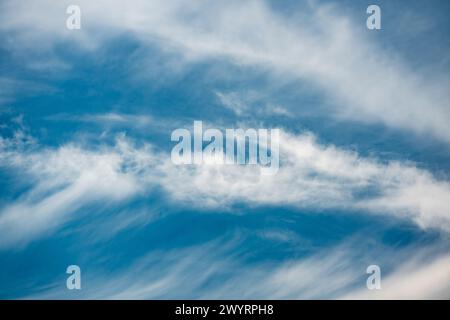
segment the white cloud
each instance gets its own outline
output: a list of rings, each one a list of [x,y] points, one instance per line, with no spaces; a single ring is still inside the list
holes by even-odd
[[[333,114],[367,122],[379,123],[450,142],[450,132],[448,124],[450,119],[448,87],[448,75],[426,74],[412,69],[393,52],[388,51],[376,43],[372,43],[359,32],[361,28],[348,18],[339,14],[339,7],[311,4],[302,8],[302,12],[289,18],[274,12],[262,1],[251,1],[243,4],[239,1],[215,2],[154,1],[150,2],[140,0],[129,2],[125,5],[119,1],[79,1],[83,16],[83,28],[78,34],[64,29],[64,3],[44,0],[31,3],[16,1],[5,2],[1,9],[2,31],[14,35],[19,43],[35,43],[37,38],[50,46],[57,41],[73,41],[89,49],[99,46],[103,40],[126,31],[132,32],[144,43],[156,43],[165,49],[179,52],[188,59],[223,58],[240,65],[250,65],[274,71],[277,77],[302,79],[320,87],[334,107]]]
[[[127,1],[79,1],[82,11],[82,30],[74,32],[65,29],[65,7],[70,2],[44,0],[40,1],[3,1],[0,5],[0,31],[9,50],[37,52],[38,60],[29,62],[29,68],[70,70],[70,65],[52,55],[48,62],[39,53],[51,52],[54,45],[64,41],[77,44],[87,50],[94,50],[112,37],[131,31],[143,44],[158,44],[163,50],[180,53],[188,62],[211,58],[272,71],[274,79],[297,79],[311,83],[321,89],[336,115],[371,123],[378,123],[450,142],[448,76],[436,74],[429,75],[413,69],[393,53],[363,38],[354,22],[340,15],[337,7],[313,5],[289,18],[274,12],[262,1],[239,2]],[[353,152],[319,144],[310,133],[296,136],[283,132],[281,145],[282,163],[277,176],[260,176],[258,168],[214,165],[175,167],[166,155],[147,146],[140,148],[121,138],[116,145],[94,149],[75,145],[29,150],[19,133],[11,140],[0,138],[0,157],[3,166],[21,174],[31,187],[25,194],[0,209],[0,249],[24,245],[61,227],[89,204],[124,202],[149,192],[155,186],[161,187],[174,202],[191,204],[198,207],[222,208],[239,201],[252,205],[287,205],[299,208],[341,208],[388,215],[412,220],[423,228],[435,228],[450,232],[450,215],[448,205],[450,186],[448,182],[436,179],[432,174],[411,164],[396,162],[383,163],[377,159],[363,158]],[[179,253],[144,258],[124,273],[105,279],[100,277],[95,292],[83,291],[86,296],[101,298],[140,298],[173,297],[176,292],[180,297],[313,298],[325,295],[330,297],[407,298],[448,297],[449,259],[446,255],[431,258],[429,265],[416,260],[388,274],[381,292],[369,293],[354,287],[361,272],[354,264],[354,255],[347,252],[334,252],[284,264],[242,268],[218,288],[204,289],[213,275],[242,266],[232,259],[224,259],[213,254],[217,249],[185,251],[181,260]],[[148,124],[149,119],[111,113],[86,117],[81,121]],[[19,81],[1,77],[0,82],[9,88],[0,101],[10,101],[19,88]],[[227,101],[221,100],[239,115],[249,110],[237,100]],[[111,229],[116,232],[139,221],[147,221],[140,214]],[[275,109],[287,116],[293,110]],[[148,281],[134,281],[137,274]],[[351,295],[342,294],[353,288]]]
[[[401,218],[411,219],[425,229],[431,227],[450,231],[450,210],[447,199],[450,198],[450,186],[448,182],[435,179],[429,172],[419,169],[412,165],[393,161],[385,164],[376,159],[358,157],[356,153],[330,146],[324,146],[317,143],[312,135],[306,134],[295,136],[282,132],[280,143],[280,152],[281,166],[277,174],[269,176],[260,175],[259,167],[253,166],[227,166],[210,164],[202,166],[185,166],[175,167],[168,161],[160,168],[165,174],[160,183],[174,199],[188,202],[199,207],[208,206],[226,207],[230,204],[243,201],[252,205],[288,205],[300,208],[342,208],[388,214]]]
[[[23,97],[26,96],[34,96],[43,93],[53,93],[56,89],[50,86],[40,83],[32,81],[24,80],[19,80],[14,78],[8,77],[4,77],[0,76],[0,86],[2,89],[0,93],[0,107],[2,107],[0,111],[4,111],[9,109],[8,104],[11,104],[16,98],[19,95]]]
[[[226,208],[234,203],[243,202],[253,206],[276,205],[300,208],[325,209],[337,208],[391,215],[398,218],[412,220],[423,228],[435,228],[450,232],[450,214],[448,206],[450,195],[450,186],[448,182],[435,179],[433,175],[410,164],[391,162],[383,164],[379,160],[359,157],[356,153],[330,146],[320,145],[310,133],[296,136],[281,131],[280,147],[281,167],[276,175],[261,175],[258,166],[220,165],[208,160],[204,165],[175,166],[170,160],[170,156],[147,145],[137,148],[131,140],[120,137],[114,147],[99,147],[95,150],[69,145],[58,148],[30,151],[16,151],[7,143],[2,144],[8,147],[0,153],[4,166],[22,173],[24,179],[31,179],[32,188],[15,202],[4,207],[0,214],[0,236],[3,248],[12,246],[16,243],[25,243],[61,225],[86,204],[111,201],[123,201],[136,196],[148,194],[155,185],[161,187],[175,203],[192,205],[198,208]]]
[[[25,245],[31,241],[56,229],[71,219],[75,213],[87,205],[95,203],[100,203],[105,206],[111,203],[124,201],[143,191],[133,171],[132,164],[127,163],[128,167],[124,167],[124,162],[127,156],[125,149],[120,148],[125,146],[120,141],[115,149],[91,151],[71,145],[64,146],[55,150],[51,149],[34,152],[17,152],[13,150],[2,150],[0,156],[4,166],[14,172],[21,173],[19,177],[31,185],[31,189],[23,194],[14,202],[3,207],[0,214],[0,248],[5,248],[17,245]],[[140,157],[133,155],[133,161],[138,162]]]
[[[249,264],[245,262],[245,257],[239,254],[237,249],[244,239],[238,236],[230,241],[220,239],[198,246],[161,252],[151,252],[133,262],[129,267],[115,271],[91,270],[84,274],[84,282],[90,284],[81,291],[74,293],[59,289],[60,285],[40,293],[26,298],[46,299],[51,298],[116,299],[285,299],[374,299],[378,298],[393,299],[448,299],[449,290],[450,262],[448,254],[433,252],[435,248],[411,248],[396,250],[395,255],[389,249],[364,251],[350,243],[319,251],[306,257],[281,261],[261,261]],[[369,291],[366,287],[366,267],[373,263],[374,256],[382,271],[381,285],[383,290]],[[420,262],[420,257],[428,257],[427,263]]]
[[[152,116],[144,114],[128,114],[113,112],[109,112],[105,113],[97,113],[99,114],[92,113],[80,115],[61,114],[57,114],[46,117],[47,120],[56,121],[75,121],[92,123],[99,124],[106,126],[121,125],[132,126],[138,128],[147,128],[158,126],[163,121],[159,120],[155,120]]]
[[[226,93],[217,91],[216,95],[222,105],[226,108],[234,112],[238,116],[248,116],[252,117],[259,116],[276,116],[293,117],[293,114],[285,108],[279,105],[268,103],[264,101],[268,97],[258,92],[254,91],[240,92],[228,92]]]
[[[414,258],[402,264],[392,273],[387,275],[382,281],[382,290],[357,290],[344,295],[342,299],[412,299],[416,300],[421,299],[450,299],[450,255],[446,254],[430,260],[432,261],[421,262]]]

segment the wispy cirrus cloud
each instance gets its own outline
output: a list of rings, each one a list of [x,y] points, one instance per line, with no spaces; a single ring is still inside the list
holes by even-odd
[[[142,82],[142,74],[156,69],[165,76],[191,64],[221,65],[212,76],[232,79],[236,76],[228,66],[258,71],[272,83],[289,83],[291,92],[296,92],[297,84],[304,83],[321,97],[312,104],[292,103],[282,106],[258,85],[209,87],[199,81],[199,85],[242,120],[260,122],[276,116],[294,121],[299,109],[327,110],[331,120],[335,117],[382,125],[435,140],[450,142],[448,75],[429,60],[412,65],[383,44],[361,32],[364,11],[359,22],[342,12],[338,4],[309,1],[299,5],[300,10],[286,14],[265,1],[190,2],[134,0],[125,4],[119,1],[78,1],[82,11],[82,30],[69,31],[65,27],[67,1],[8,1],[0,3],[0,33],[5,40],[2,48],[35,74],[52,72],[67,75],[75,71],[61,46],[74,53],[87,54],[94,62],[120,47],[116,39],[131,38],[143,48],[156,48],[157,58],[142,50],[125,62],[125,76]],[[377,153],[371,157],[321,142],[311,133],[295,134],[282,129],[280,170],[274,176],[261,176],[258,166],[222,166],[210,161],[202,166],[174,166],[166,152],[142,141],[120,136],[111,145],[104,142],[85,143],[70,139],[53,146],[39,146],[24,130],[18,130],[9,137],[0,137],[0,168],[12,176],[23,192],[2,200],[0,211],[0,251],[19,249],[50,236],[80,218],[97,216],[81,227],[91,233],[83,242],[110,240],[120,232],[148,224],[154,217],[154,211],[130,205],[158,191],[160,201],[201,213],[211,211],[232,212],[233,206],[289,208],[299,212],[335,214],[382,215],[392,221],[414,222],[424,230],[438,230],[444,239],[450,230],[450,182],[413,163],[405,161],[386,161]],[[448,297],[448,248],[421,255],[420,248],[405,250],[396,247],[369,254],[356,245],[326,248],[309,257],[285,259],[281,262],[246,264],[233,244],[226,253],[223,241],[209,246],[149,252],[125,270],[110,266],[86,278],[93,285],[84,289],[79,297],[104,298],[414,298]],[[48,120],[81,122],[116,130],[131,127],[154,132],[180,125],[146,113],[146,108],[133,108],[135,115],[120,107],[94,113],[78,108],[76,114],[63,106]],[[369,293],[365,288],[365,269],[375,255],[382,266],[387,268],[382,292]],[[4,88],[0,102],[10,102],[32,89],[35,84],[5,75],[0,78]],[[271,230],[259,236],[286,243],[296,234]],[[437,27],[415,12],[422,26],[430,33]],[[40,297],[66,297],[68,291],[45,291]],[[184,111],[173,108],[174,115],[186,119]],[[196,114],[202,116],[207,105]],[[106,89],[101,84],[92,90]],[[153,82],[143,84],[155,89]]]
[[[0,111],[2,112],[7,111],[11,108],[7,105],[12,103],[16,100],[17,96],[35,96],[41,94],[42,92],[53,93],[57,90],[51,86],[33,81],[21,80],[11,77],[4,77],[0,76],[0,86],[2,89],[0,93]]]
[[[437,248],[417,248],[413,247],[397,250],[393,253],[390,248],[373,248],[369,251],[354,245],[351,241],[321,250],[309,256],[270,262],[264,261],[248,264],[237,248],[245,240],[245,236],[238,236],[233,239],[219,239],[197,246],[160,252],[151,252],[137,259],[129,266],[113,272],[99,268],[84,275],[85,286],[81,292],[70,292],[61,289],[57,283],[26,298],[50,299],[55,298],[114,299],[258,299],[317,299],[321,298],[338,299],[367,299],[371,298],[394,299],[444,299],[448,297],[449,289],[450,263],[448,254],[443,253]],[[375,262],[382,267],[382,289],[371,291],[366,288],[366,268]],[[405,263],[399,263],[399,259],[405,259]]]
[[[175,199],[195,204],[218,206],[226,206],[231,203],[242,201],[257,205],[270,205],[277,204],[290,205],[300,208],[334,208],[361,209],[411,219],[424,228],[435,227],[450,231],[450,214],[447,199],[450,194],[450,184],[446,181],[437,180],[433,175],[410,164],[394,161],[383,164],[378,159],[363,158],[354,152],[319,144],[311,133],[297,136],[282,132],[280,143],[280,153],[284,159],[277,174],[269,176],[261,176],[258,167],[240,167],[212,165],[173,168],[169,163],[165,163],[163,185]]]
[[[46,117],[47,120],[56,121],[65,121],[84,122],[91,123],[100,124],[108,126],[120,125],[133,126],[137,128],[148,128],[157,124],[159,122],[149,115],[144,115],[126,114],[115,112],[108,112],[106,113],[102,113],[96,114],[90,113],[81,115],[65,114],[56,114]]]
[[[104,128],[112,128],[110,129],[119,128],[127,128],[150,132],[169,132],[170,127],[174,129],[183,125],[187,122],[185,121],[172,119],[158,118],[146,113],[138,114],[133,114],[110,111],[112,112],[100,113],[86,113],[78,115],[65,113],[55,114],[45,117],[46,120],[51,121],[77,122],[84,123],[94,124]]]
[[[282,131],[280,143],[280,152],[284,159],[277,174],[268,176],[260,175],[259,166],[246,166],[220,165],[211,160],[201,166],[177,166],[172,163],[169,155],[148,145],[137,147],[132,140],[120,136],[114,146],[99,146],[94,150],[74,145],[69,145],[54,149],[27,151],[2,150],[1,156],[4,165],[11,170],[18,170],[30,176],[33,182],[32,189],[20,197],[17,201],[2,208],[0,215],[0,228],[3,247],[8,247],[23,242],[27,242],[60,225],[82,206],[92,202],[113,201],[124,201],[130,198],[148,194],[154,186],[160,186],[175,203],[192,205],[198,208],[225,208],[235,203],[243,202],[253,206],[278,205],[299,208],[326,209],[339,208],[365,211],[413,221],[423,228],[434,228],[450,232],[450,215],[447,200],[450,196],[449,182],[436,179],[432,174],[411,164],[396,162],[383,163],[376,159],[359,157],[355,152],[319,144],[311,134],[293,135]]]
[[[6,248],[26,245],[31,241],[58,229],[62,225],[71,220],[76,212],[90,204],[100,203],[106,206],[110,203],[119,203],[127,200],[142,191],[140,184],[136,181],[137,177],[128,171],[134,169],[122,167],[125,155],[120,152],[121,142],[116,150],[91,151],[71,145],[64,146],[56,150],[44,149],[39,151],[25,152],[8,149],[1,151],[2,166],[14,171],[18,170],[27,176],[26,183],[31,183],[31,189],[23,194],[14,202],[6,205],[1,209],[0,222],[1,237],[0,248]],[[135,156],[132,161],[139,161]]]
[[[415,257],[402,264],[395,269],[395,271],[387,275],[383,281],[382,290],[374,290],[372,291],[361,289],[345,294],[342,298],[347,299],[409,299],[413,300],[426,299],[450,299],[450,256],[445,254],[433,258],[429,258],[425,262]]]
[[[294,117],[294,115],[288,110],[280,105],[264,102],[265,98],[260,92],[252,91],[243,93],[239,92],[228,92],[226,93],[217,91],[216,95],[222,105],[233,112],[238,116],[255,116],[255,113],[258,117],[265,116],[271,116]]]
[[[51,46],[59,41],[74,41],[82,47],[91,49],[102,45],[102,41],[124,32],[131,32],[143,43],[157,44],[166,50],[178,52],[188,60],[223,59],[239,65],[256,66],[273,72],[278,77],[297,79],[311,83],[321,90],[332,107],[329,111],[334,115],[370,123],[377,123],[450,142],[448,95],[448,77],[444,74],[425,74],[410,67],[393,53],[376,43],[367,41],[353,20],[339,13],[338,5],[323,5],[312,2],[302,7],[303,11],[289,18],[275,12],[263,1],[217,3],[201,1],[194,4],[182,1],[174,1],[169,4],[156,1],[149,2],[138,0],[125,7],[118,2],[80,2],[84,19],[83,29],[76,34],[64,29],[63,21],[64,3],[48,1],[26,2],[4,2],[2,13],[2,32],[7,32],[27,42],[35,36]]]

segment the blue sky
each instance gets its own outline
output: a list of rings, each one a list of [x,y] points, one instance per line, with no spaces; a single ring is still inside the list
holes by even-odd
[[[216,298],[307,299],[314,298],[450,298],[450,209],[450,143],[448,1],[195,1],[101,1],[2,1],[0,10],[0,298],[123,298],[127,299]],[[177,167],[170,161],[171,133],[175,128],[191,128],[194,120],[201,120],[210,128],[280,128],[280,169],[276,175],[262,178],[253,166],[190,165]],[[381,6],[383,29],[374,31],[366,29],[366,7],[372,3]],[[65,269],[74,263],[82,269],[82,290],[67,290]],[[382,290],[366,289],[366,266],[378,264],[382,272]],[[66,7],[72,3],[81,6],[81,30],[66,30]]]

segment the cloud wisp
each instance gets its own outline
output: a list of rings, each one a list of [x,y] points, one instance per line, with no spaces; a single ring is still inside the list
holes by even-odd
[[[201,1],[194,3],[179,1],[164,2],[135,0],[125,7],[118,1],[79,1],[85,18],[82,30],[77,35],[64,29],[58,11],[64,12],[64,3],[43,0],[31,3],[18,1],[3,3],[1,13],[2,26],[0,31],[14,35],[19,43],[29,43],[31,39],[37,38],[51,47],[59,41],[72,41],[87,49],[94,50],[106,40],[125,32],[131,32],[144,44],[155,44],[166,50],[178,52],[188,62],[208,59],[225,60],[240,65],[247,65],[273,71],[275,78],[302,80],[312,84],[321,90],[327,98],[331,114],[368,123],[381,123],[388,126],[445,141],[450,143],[448,79],[446,75],[427,75],[411,68],[394,53],[366,39],[353,20],[339,13],[339,6],[318,4],[314,2],[302,6],[302,13],[296,14],[294,19],[273,11],[264,1],[251,1],[244,4],[238,1],[216,2]]]
[[[335,147],[319,144],[312,134],[293,135],[281,130],[280,143],[281,166],[277,174],[267,176],[261,175],[259,165],[224,165],[215,163],[216,158],[205,161],[204,165],[174,165],[167,154],[148,144],[139,147],[131,140],[120,135],[113,146],[100,146],[95,149],[69,144],[55,149],[49,148],[16,151],[11,144],[3,143],[4,147],[1,152],[3,166],[23,174],[25,179],[32,182],[31,189],[14,202],[2,207],[0,215],[1,244],[3,248],[30,241],[63,224],[82,206],[97,202],[124,201],[150,194],[155,186],[161,187],[172,201],[181,205],[189,204],[197,208],[218,208],[225,209],[236,203],[246,203],[252,206],[281,205],[297,208],[326,209],[338,208],[380,214],[386,214],[397,218],[411,220],[423,228],[434,228],[450,232],[450,215],[447,201],[450,197],[450,186],[448,182],[436,179],[432,174],[407,163],[395,162],[383,163],[376,159],[359,157],[356,153]]]
[[[321,298],[336,299],[444,299],[449,296],[450,256],[433,248],[408,248],[396,251],[394,256],[389,249],[365,251],[349,242],[321,250],[309,256],[297,259],[247,264],[237,248],[245,240],[238,236],[231,240],[219,239],[197,246],[163,252],[151,252],[137,259],[127,267],[113,272],[99,268],[85,275],[85,285],[82,291],[76,293],[61,289],[58,284],[25,298],[51,299],[56,298],[111,299],[283,299],[317,299]],[[377,262],[384,270],[381,290],[370,291],[366,287],[366,267],[374,262],[374,255]],[[398,263],[402,258],[408,258],[406,263]]]

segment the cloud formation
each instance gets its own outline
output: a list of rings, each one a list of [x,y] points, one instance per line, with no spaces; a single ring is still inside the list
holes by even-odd
[[[434,228],[450,232],[450,214],[448,206],[450,195],[450,186],[448,182],[435,179],[432,174],[407,163],[395,162],[383,163],[376,159],[360,157],[354,152],[319,144],[311,134],[294,135],[281,131],[280,145],[281,167],[276,175],[260,175],[259,165],[226,165],[216,164],[213,159],[206,160],[204,165],[174,165],[167,154],[149,145],[139,147],[131,140],[120,135],[114,146],[99,146],[93,150],[74,145],[68,145],[53,149],[16,152],[11,146],[1,151],[2,162],[11,169],[29,175],[33,184],[31,190],[23,195],[14,203],[2,208],[0,215],[0,224],[2,247],[7,247],[19,242],[30,240],[60,224],[81,207],[94,201],[123,201],[133,197],[149,194],[155,185],[161,187],[175,203],[188,204],[198,208],[226,208],[240,202],[254,206],[275,205],[317,209],[337,208],[391,215],[397,218],[412,220],[422,228]]]
[[[236,76],[228,66],[261,72],[272,84],[289,83],[291,92],[303,84],[321,97],[308,106],[289,100],[288,105],[273,104],[277,99],[260,88],[210,88],[209,97],[213,97],[243,122],[234,125],[248,127],[246,121],[295,120],[296,115],[329,112],[329,116],[359,121],[363,124],[377,124],[436,141],[450,142],[449,76],[428,60],[414,66],[375,38],[361,32],[365,26],[340,10],[339,4],[327,5],[317,1],[307,1],[288,14],[275,8],[269,1],[144,1],[78,1],[82,14],[82,30],[69,31],[65,27],[67,1],[38,0],[33,2],[6,0],[0,3],[0,33],[4,39],[1,49],[12,59],[20,60],[23,73],[60,75],[57,82],[74,70],[62,47],[103,61],[112,42],[125,38],[138,42],[141,50],[127,62],[123,75],[137,81],[150,67],[168,74],[176,74],[178,68],[197,64],[220,65],[213,75],[227,80]],[[380,156],[363,156],[345,148],[319,142],[320,134],[281,131],[280,152],[281,167],[276,175],[262,176],[258,166],[219,165],[209,158],[204,165],[175,166],[170,160],[169,152],[149,143],[120,134],[112,144],[102,136],[131,127],[151,134],[184,125],[175,120],[148,115],[147,109],[131,115],[125,106],[102,113],[74,114],[62,107],[61,114],[47,116],[46,120],[83,122],[82,130],[94,125],[104,129],[100,142],[76,142],[76,134],[69,143],[57,141],[56,146],[40,146],[21,124],[21,117],[14,120],[19,128],[8,136],[0,135],[0,168],[10,179],[0,205],[0,252],[22,249],[29,244],[51,235],[83,217],[89,217],[86,227],[93,234],[83,242],[109,240],[121,231],[147,223],[157,216],[153,210],[131,205],[155,194],[164,195],[157,200],[177,208],[193,208],[197,213],[213,211],[232,212],[233,206],[289,208],[298,211],[375,215],[414,223],[424,230],[437,230],[445,246],[450,229],[450,182],[408,161],[386,161]],[[223,241],[192,248],[147,253],[128,268],[93,274],[88,280],[96,290],[83,290],[83,298],[324,298],[448,298],[450,265],[448,249],[392,248],[369,255],[357,244],[329,247],[310,256],[269,263],[246,264],[239,255],[236,242],[228,246]],[[57,90],[38,81],[19,78],[21,73],[5,69],[8,73],[0,76],[0,105],[14,104],[17,98]],[[382,291],[367,292],[363,272],[375,254],[386,272]],[[266,238],[288,242],[292,235],[286,230],[264,232]],[[415,12],[426,32],[433,32],[433,25]],[[49,290],[39,297],[62,297],[68,293]],[[207,118],[208,126],[223,126],[224,120]],[[191,118],[194,114],[174,109],[177,117]],[[157,57],[146,55],[146,48],[156,48]],[[199,114],[210,107],[202,105]],[[120,45],[115,42],[113,52]]]
[[[65,3],[42,0],[31,3],[23,1],[7,1],[3,3],[0,17],[2,21],[1,31],[15,37],[20,44],[33,43],[38,39],[51,48],[57,42],[69,41],[89,50],[94,50],[106,40],[126,32],[131,32],[144,44],[156,44],[164,50],[178,52],[187,62],[208,59],[224,59],[237,65],[257,66],[273,72],[275,76],[305,81],[315,86],[325,94],[332,114],[368,123],[381,123],[387,126],[450,142],[450,130],[448,124],[450,119],[448,87],[449,80],[446,75],[428,75],[411,68],[396,55],[378,44],[367,40],[353,20],[339,13],[339,7],[311,2],[302,6],[302,12],[290,18],[272,10],[264,1],[249,1],[244,4],[238,1],[217,2],[199,1],[194,4],[186,1],[174,1],[168,2],[135,0],[125,6],[119,1],[79,1],[83,16],[83,28],[77,34],[64,29]]]
[[[236,249],[246,238],[238,236],[231,240],[219,239],[198,246],[161,252],[152,252],[135,260],[130,266],[113,273],[99,269],[85,275],[85,286],[82,292],[75,293],[60,289],[57,283],[44,292],[27,297],[43,299],[60,298],[77,296],[86,299],[254,299],[389,299],[448,299],[450,270],[450,257],[432,248],[421,249],[411,248],[396,251],[395,255],[385,247],[384,252],[356,249],[352,243],[346,243],[322,250],[307,257],[273,262],[259,262],[255,264],[247,264],[244,257]],[[366,267],[374,262],[374,255],[382,271],[382,290],[367,290],[366,285]],[[409,261],[402,263],[398,261],[408,257]],[[428,259],[426,263],[420,260],[424,258]]]

